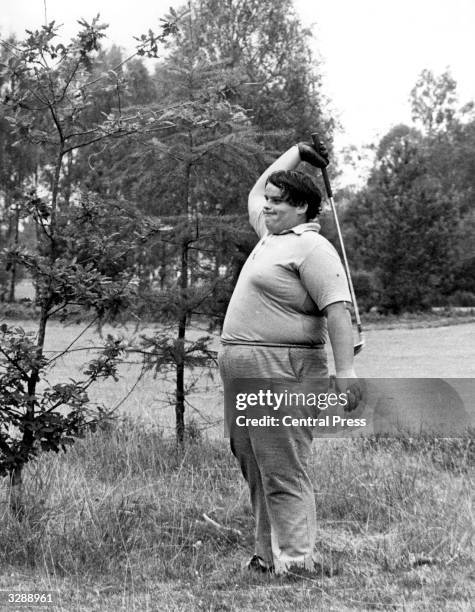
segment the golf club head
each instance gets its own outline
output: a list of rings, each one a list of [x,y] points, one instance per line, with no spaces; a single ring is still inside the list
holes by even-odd
[[[358,342],[354,343],[354,355],[356,355],[360,353],[364,347],[365,345],[364,332],[363,332],[357,308],[355,309],[355,313],[357,320],[357,325],[356,325],[358,333]]]

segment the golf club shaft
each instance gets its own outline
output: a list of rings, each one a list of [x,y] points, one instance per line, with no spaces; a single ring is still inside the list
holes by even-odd
[[[350,272],[349,265],[344,244],[340,226],[333,197],[329,196],[330,205],[332,210],[337,231],[340,246],[343,258],[344,265],[351,297],[353,304],[357,329],[360,337],[362,333],[361,321],[360,317],[353,284]],[[321,170],[326,173],[326,169]]]
[[[329,200],[337,231],[338,237],[343,259],[344,266],[354,310],[357,329],[360,341],[360,345],[358,348],[358,353],[363,343],[363,335],[361,321],[355,293],[350,271],[342,234],[334,201],[331,186],[326,168],[325,167],[321,169],[327,195]],[[314,133],[311,136],[316,150],[320,144],[318,134]]]

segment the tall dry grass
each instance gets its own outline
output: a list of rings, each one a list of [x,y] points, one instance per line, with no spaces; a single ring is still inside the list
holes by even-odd
[[[246,609],[248,597],[235,586],[241,582],[255,588],[255,580],[239,574],[239,563],[252,551],[253,523],[248,502],[247,489],[225,441],[208,441],[195,436],[184,452],[177,451],[173,440],[165,439],[160,430],[125,418],[107,429],[89,434],[65,454],[45,456],[26,473],[27,512],[21,524],[8,511],[6,486],[2,489],[0,565],[4,571],[29,571],[39,576],[54,576],[59,590],[63,580],[101,586],[112,590],[132,588],[141,593],[168,582],[178,586],[163,609]],[[405,592],[423,589],[428,609],[442,597],[441,601],[469,602],[469,593],[460,585],[448,594],[436,593],[434,600],[417,580],[413,585],[414,573],[428,567],[441,574],[463,571],[473,562],[473,441],[316,440],[311,467],[315,484],[317,512],[319,518],[318,545],[323,563],[338,573],[332,584],[341,584],[333,602],[341,607],[360,608],[353,604],[357,585],[369,589],[361,609],[396,604]],[[294,593],[281,590],[274,609],[303,608],[309,593],[294,588]],[[181,607],[175,602],[200,592],[202,607]],[[271,583],[260,583],[258,598],[270,606]],[[242,531],[219,530],[203,520],[204,513],[223,526]]]

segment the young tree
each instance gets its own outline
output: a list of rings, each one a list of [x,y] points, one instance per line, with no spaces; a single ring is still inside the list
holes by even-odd
[[[54,316],[60,316],[61,321],[78,314],[81,318],[91,311],[89,327],[95,322],[104,321],[127,309],[134,297],[135,289],[132,276],[134,267],[134,247],[130,242],[130,234],[147,235],[147,229],[134,214],[123,205],[99,201],[85,195],[66,213],[58,211],[56,221],[58,232],[55,244],[55,258],[53,262],[45,255],[39,255],[24,248],[11,253],[36,278],[41,309],[37,334],[3,323],[0,329],[0,476],[9,475],[12,486],[11,504],[15,513],[22,512],[22,472],[25,465],[43,451],[59,451],[83,434],[85,428],[98,420],[107,411],[103,405],[91,406],[87,390],[98,380],[117,376],[117,366],[124,353],[125,345],[120,339],[108,336],[103,347],[92,361],[84,364],[82,376],[53,384],[47,383],[58,359],[67,354],[85,331],[81,331],[68,347],[52,356],[45,352],[46,322]],[[48,207],[44,201],[36,198],[29,202],[34,215],[46,219]]]
[[[229,100],[226,93],[231,73],[221,65],[210,62],[206,52],[196,42],[194,13],[190,6],[187,22],[175,38],[169,57],[160,66],[158,88],[163,92],[161,104],[151,108],[158,114],[164,105],[168,108],[166,119],[172,123],[170,129],[140,148],[140,155],[135,158],[144,170],[141,179],[157,186],[153,216],[159,216],[162,229],[159,241],[176,267],[176,280],[169,283],[169,300],[161,300],[154,310],[165,321],[175,320],[175,336],[162,332],[143,340],[151,355],[148,365],[161,372],[172,364],[175,380],[176,441],[183,444],[185,427],[186,368],[209,363],[209,337],[203,337],[194,342],[187,341],[187,331],[194,313],[210,314],[210,305],[216,302],[221,284],[218,272],[220,258],[233,235],[233,243],[242,232],[236,218],[223,217],[223,195],[228,193],[225,176],[230,175],[234,181],[250,174],[255,154],[259,153],[249,121],[243,108]],[[155,355],[167,355],[168,360]]]
[[[5,94],[6,117],[19,142],[29,142],[41,148],[49,196],[40,198],[36,193],[23,194],[21,215],[33,217],[38,229],[38,252],[16,246],[6,253],[7,257],[27,268],[35,280],[39,313],[37,333],[32,335],[4,324],[0,330],[0,451],[0,474],[9,475],[12,486],[12,506],[17,512],[22,509],[21,490],[23,466],[42,450],[58,450],[78,435],[89,419],[87,390],[92,383],[101,378],[115,375],[117,362],[124,347],[119,340],[108,338],[102,353],[84,369],[84,378],[50,386],[45,375],[57,358],[48,359],[45,353],[45,340],[48,321],[54,316],[67,317],[72,306],[94,311],[96,319],[103,320],[127,307],[134,291],[135,243],[130,240],[132,235],[144,241],[150,230],[126,207],[81,196],[73,200],[60,191],[67,157],[95,142],[117,138],[142,128],[143,119],[140,113],[125,115],[119,107],[100,123],[88,123],[87,118],[96,90],[105,88],[103,79],[91,77],[91,66],[105,27],[96,19],[90,24],[83,20],[77,37],[66,46],[55,42],[57,28],[52,23],[28,34],[25,40],[9,46],[11,55],[3,68],[4,82],[16,82]],[[150,44],[156,46],[156,39],[144,40],[141,48]],[[115,75],[111,86],[115,88]]]

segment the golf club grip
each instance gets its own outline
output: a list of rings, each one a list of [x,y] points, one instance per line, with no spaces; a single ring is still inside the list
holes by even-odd
[[[325,186],[326,191],[329,198],[333,198],[333,194],[328,175],[326,168],[321,168],[321,170]],[[318,151],[320,145],[320,141],[318,133],[312,133],[311,135],[314,147]]]

